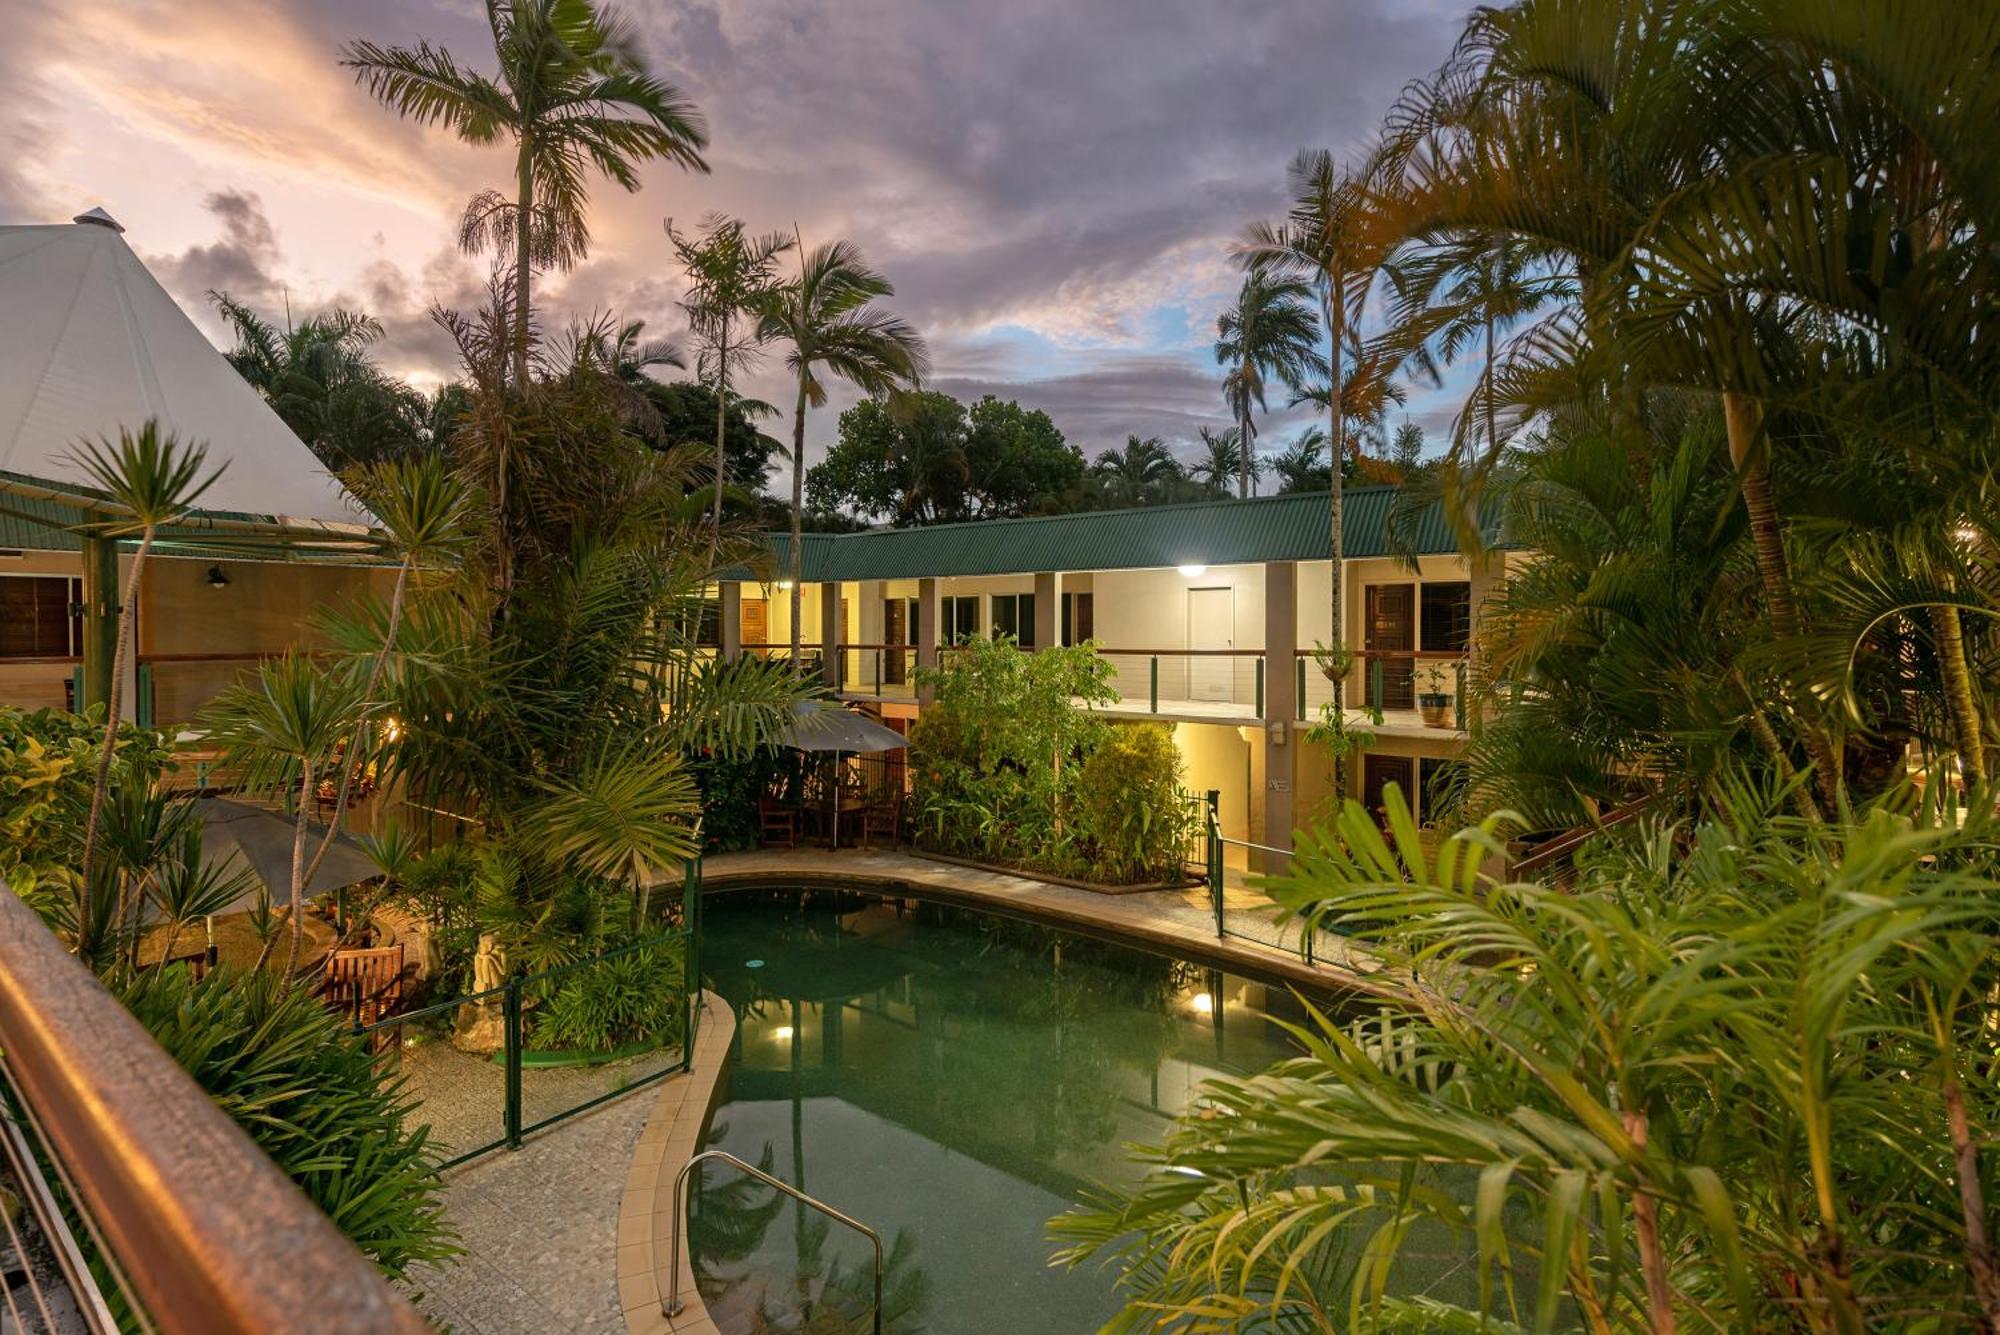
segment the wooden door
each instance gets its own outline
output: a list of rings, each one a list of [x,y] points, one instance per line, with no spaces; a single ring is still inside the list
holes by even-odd
[[[768,644],[768,609],[766,599],[743,598],[740,604],[740,629],[741,643],[745,646],[762,646]]]
[[[887,598],[883,605],[883,641],[885,645],[900,646],[910,643],[909,635],[911,628],[909,614],[910,603],[902,598]],[[883,683],[890,685],[904,685],[907,678],[906,654],[901,648],[890,648],[884,651],[883,670]]]
[[[1394,655],[1364,662],[1364,702],[1386,709],[1410,710],[1415,708],[1412,654],[1416,646],[1415,585],[1407,583],[1365,586],[1365,649],[1372,655]],[[1374,698],[1375,662],[1381,662],[1381,699]]]
[[[1393,782],[1399,787],[1406,803],[1414,803],[1414,764],[1412,758],[1363,754],[1363,806],[1381,822],[1384,805],[1384,791],[1387,785]]]

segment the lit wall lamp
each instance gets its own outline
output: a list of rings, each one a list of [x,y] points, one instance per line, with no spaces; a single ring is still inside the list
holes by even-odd
[[[209,587],[219,589],[228,587],[232,581],[219,564],[212,564],[206,576],[206,581]]]
[[[1177,566],[1178,573],[1184,577],[1191,578],[1196,578],[1205,574],[1207,570],[1207,565],[1198,563],[1190,563]]]

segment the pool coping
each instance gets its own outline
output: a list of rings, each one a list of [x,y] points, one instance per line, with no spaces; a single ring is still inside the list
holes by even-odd
[[[993,911],[1288,984],[1318,990],[1350,991],[1393,1000],[1405,995],[1395,983],[1327,960],[1307,964],[1294,952],[1240,937],[1218,938],[1157,914],[1147,915],[1134,895],[1105,896],[1006,872],[937,861],[903,852],[799,850],[718,854],[703,860],[703,886],[722,890],[800,886],[884,893]]]
[[[723,1084],[738,1021],[731,1007],[718,995],[705,989],[701,995],[701,1016],[689,1072],[664,1082],[627,1170],[617,1226],[616,1285],[628,1335],[720,1335],[695,1284],[685,1237],[679,1256],[681,1312],[669,1317],[664,1310],[666,1289],[660,1252],[671,1237],[674,1180],[699,1149]]]

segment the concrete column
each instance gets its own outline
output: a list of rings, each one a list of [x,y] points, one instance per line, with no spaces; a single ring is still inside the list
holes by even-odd
[[[1471,625],[1471,637],[1466,668],[1466,721],[1469,728],[1481,721],[1479,706],[1481,698],[1479,684],[1483,679],[1484,666],[1480,646],[1483,605],[1505,578],[1504,552],[1492,552],[1482,561],[1472,562],[1469,575],[1469,594]]]
[[[923,669],[936,669],[939,659],[939,581],[933,577],[918,579],[917,620],[916,666]],[[931,697],[928,689],[920,689],[918,696],[920,705],[929,705]]]
[[[1263,734],[1265,790],[1263,828],[1258,841],[1272,848],[1289,848],[1293,845],[1295,754],[1301,733],[1294,728],[1298,629],[1297,565],[1293,562],[1270,562],[1265,565],[1264,645],[1266,668]],[[1285,859],[1260,854],[1260,870],[1270,873],[1282,872]]]
[[[841,602],[841,585],[837,583],[823,583],[818,586],[820,610],[820,628],[819,639],[822,657],[822,680],[830,687],[838,687],[842,654],[840,647],[845,638],[840,614]]]
[[[1060,596],[1061,576],[1056,573],[1037,573],[1034,577],[1034,623],[1035,647],[1039,650],[1060,646]]]
[[[741,591],[741,583],[736,581],[723,581],[718,584],[719,659],[724,662],[732,662],[742,657]]]

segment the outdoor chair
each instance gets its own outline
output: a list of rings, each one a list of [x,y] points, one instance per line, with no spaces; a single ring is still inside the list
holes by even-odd
[[[874,840],[879,836],[892,848],[900,843],[900,828],[903,798],[901,792],[884,793],[865,808],[862,823],[862,848],[871,848]]]
[[[759,800],[758,805],[762,844],[766,847],[782,846],[788,849],[796,848],[799,836],[799,814],[796,808],[775,799],[764,798]]]
[[[406,963],[404,946],[398,944],[393,946],[338,950],[329,958],[320,991],[324,1000],[358,1027],[368,1026],[396,1012],[402,1000],[402,986]]]

